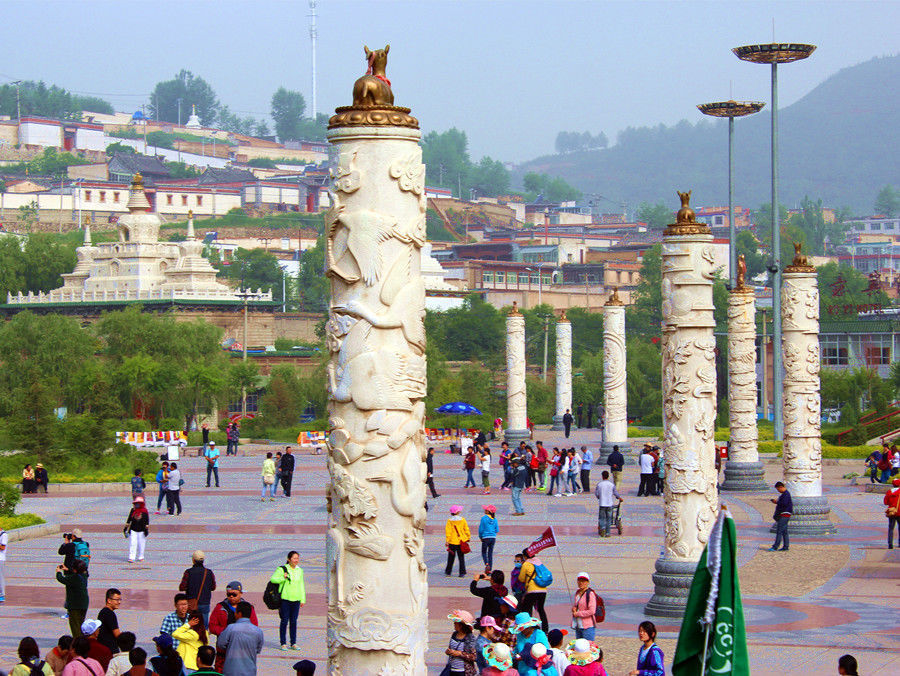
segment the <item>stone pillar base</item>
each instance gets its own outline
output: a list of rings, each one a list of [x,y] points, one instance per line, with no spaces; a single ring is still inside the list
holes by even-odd
[[[613,450],[613,446],[618,445],[620,453],[623,455],[625,465],[634,465],[637,461],[632,455],[632,444],[629,440],[614,442],[603,442],[598,450],[597,458],[594,464],[606,466],[608,457]]]
[[[835,526],[828,517],[831,510],[824,495],[814,497],[793,497],[793,512],[788,525],[788,532],[789,536],[814,537],[830,536],[836,534],[837,530]],[[775,526],[770,527],[770,532],[775,533]]]
[[[721,490],[736,492],[758,492],[770,490],[765,481],[764,463],[760,462],[736,462],[726,461],[724,472],[724,481],[721,486]]]
[[[651,617],[678,618],[683,617],[691,584],[697,567],[697,562],[687,561],[675,561],[660,557],[655,564],[655,572],[652,576],[655,587],[654,594],[644,608],[644,614]]]
[[[564,431],[564,426],[562,420],[563,416],[558,414],[555,414],[552,419],[552,424],[551,431]],[[571,426],[572,431],[578,429],[574,421]]]
[[[504,440],[508,443],[511,448],[516,447],[521,441],[525,441],[526,444],[530,443],[531,437],[529,430],[525,429],[516,430],[512,429],[506,429],[504,432]]]

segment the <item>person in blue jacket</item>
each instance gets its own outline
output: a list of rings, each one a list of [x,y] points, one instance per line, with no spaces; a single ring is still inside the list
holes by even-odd
[[[492,505],[483,505],[484,514],[481,519],[479,525],[478,534],[481,541],[481,553],[485,568],[485,573],[490,573],[492,569],[493,559],[493,553],[496,537],[499,531],[499,524],[496,518],[496,506]]]
[[[665,676],[664,655],[662,651],[655,643],[657,632],[654,624],[649,621],[640,622],[638,632],[642,645],[639,651],[636,669],[630,672],[628,676]]]

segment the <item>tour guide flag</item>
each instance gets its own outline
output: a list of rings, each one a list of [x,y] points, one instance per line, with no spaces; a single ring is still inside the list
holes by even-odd
[[[736,558],[736,530],[734,521],[727,508],[723,506],[696,569],[691,586],[675,652],[672,669],[673,676],[699,676],[706,673],[719,675],[746,676],[750,675],[744,618],[739,585]]]
[[[526,548],[529,556],[533,556],[544,549],[556,546],[555,536],[552,526],[547,528],[541,536]]]

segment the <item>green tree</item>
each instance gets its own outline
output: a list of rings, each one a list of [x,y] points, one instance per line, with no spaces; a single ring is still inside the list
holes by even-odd
[[[302,134],[302,123],[306,107],[305,100],[301,92],[280,87],[271,97],[271,116],[274,122],[276,135],[282,143],[289,140],[300,140],[304,138]]]
[[[891,218],[900,213],[900,191],[896,190],[892,185],[886,185],[879,191],[874,204],[874,210],[876,214]]]
[[[241,116],[232,112],[228,106],[223,104],[220,107],[217,114],[218,126],[223,130],[242,135],[252,136],[256,130],[257,122],[253,116]]]
[[[179,99],[181,99],[181,122],[186,122],[191,110],[191,106],[196,106],[197,113],[203,124],[211,127],[217,120],[220,104],[213,89],[203,78],[194,76],[192,72],[182,69],[173,79],[157,83],[151,95],[150,111],[153,119],[177,123],[179,118]]]
[[[244,289],[251,290],[271,291],[273,295],[273,300],[282,301],[282,271],[275,256],[267,251],[260,249],[247,250],[238,248],[235,252],[229,265],[220,265],[219,270],[219,276],[235,281]]]
[[[832,262],[817,268],[818,281],[820,293],[820,316],[822,320],[835,319],[849,315],[856,316],[858,310],[857,306],[865,306],[873,304],[890,307],[893,303],[884,291],[871,285],[865,275],[852,267]]]
[[[29,236],[25,243],[23,253],[26,264],[25,289],[34,292],[42,291],[47,292],[63,285],[62,273],[70,273],[74,269],[76,262],[75,250],[70,246],[60,242],[58,238],[48,234],[40,233],[34,233]]]
[[[752,232],[748,229],[742,229],[737,232],[735,243],[736,253],[745,255],[745,261],[747,269],[747,282],[750,283],[750,280],[760,274],[766,272],[767,268],[768,260],[765,254],[760,251],[758,241]]]
[[[328,278],[323,275],[325,241],[323,233],[318,239],[315,247],[306,250],[301,253],[299,270],[297,280],[297,309],[307,312],[326,312],[330,296],[330,286]]]
[[[510,174],[502,162],[493,160],[489,157],[483,157],[478,164],[471,167],[471,188],[475,191],[477,196],[486,196],[491,197],[510,193]]]
[[[647,223],[648,227],[658,229],[662,229],[674,221],[674,213],[671,208],[660,202],[652,205],[646,202],[642,202],[637,209],[636,218],[638,221]]]
[[[814,202],[807,196],[801,201],[800,210],[790,216],[789,225],[797,228],[805,235],[806,253],[813,255],[824,255],[836,246],[843,244],[848,226],[837,219],[827,223],[824,215],[821,198]]]
[[[110,114],[114,112],[113,107],[105,100],[96,97],[74,95],[62,88],[55,85],[47,86],[44,82],[24,81],[17,85],[7,84],[0,86],[0,115],[7,115],[14,119],[19,109],[22,116],[39,116],[60,119],[80,119],[82,110]]]
[[[427,179],[429,184],[451,189],[460,198],[467,197],[470,163],[467,137],[465,132],[452,128],[444,132],[429,132],[422,140],[423,161],[426,166]]]
[[[300,380],[296,371],[293,367],[282,365],[273,367],[265,393],[260,400],[260,413],[267,425],[275,427],[286,427],[296,424],[306,403],[302,391]]]
[[[462,307],[440,312],[427,311],[426,316],[426,331],[430,341],[435,339],[447,358],[453,361],[464,360],[502,360],[505,349],[505,320],[501,312],[486,302],[480,295],[472,294],[465,298]]]
[[[643,425],[661,425],[661,354],[659,344],[643,336],[630,336],[625,339],[628,357],[626,368],[627,375],[626,384],[629,420],[640,420]]]
[[[560,202],[576,200],[581,197],[581,192],[559,177],[551,177],[545,174],[534,172],[529,172],[522,178],[527,198],[533,201],[538,200],[549,202]]]
[[[137,150],[130,146],[122,144],[120,141],[107,145],[105,152],[108,157],[111,157],[117,154],[122,154],[133,155],[137,154]]]
[[[21,228],[30,231],[38,222],[39,218],[38,204],[36,200],[32,200],[30,203],[22,205],[18,208],[18,220]]]
[[[662,303],[661,285],[662,279],[661,245],[657,244],[646,250],[643,258],[640,274],[640,280],[633,295],[634,299],[633,305],[626,307],[627,326],[631,332],[655,335],[659,335],[661,329],[662,315],[661,307]]]

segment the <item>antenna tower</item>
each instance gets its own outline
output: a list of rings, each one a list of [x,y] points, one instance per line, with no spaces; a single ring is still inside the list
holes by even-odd
[[[309,0],[310,15],[309,13],[310,23],[309,31],[311,42],[311,117],[314,121],[317,116],[317,82],[316,59],[316,49],[317,35],[316,14],[317,0]]]

